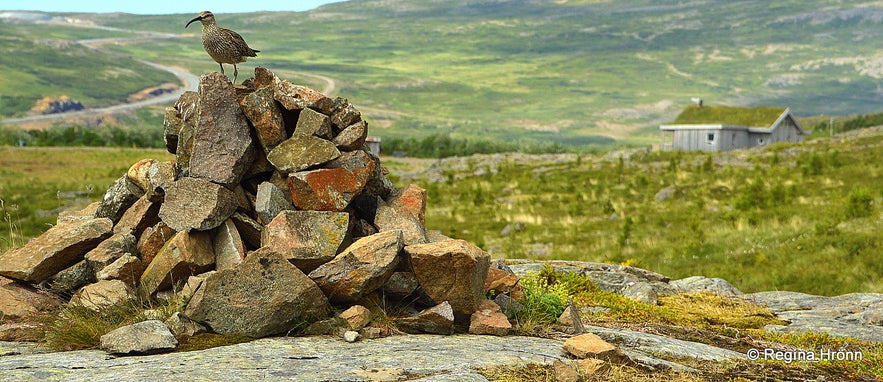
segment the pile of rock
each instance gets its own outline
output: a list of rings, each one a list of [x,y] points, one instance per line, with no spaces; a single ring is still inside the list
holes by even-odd
[[[415,184],[399,190],[388,181],[378,158],[364,146],[368,126],[357,109],[344,98],[330,98],[314,90],[282,80],[265,68],[256,68],[255,77],[236,88],[220,72],[202,76],[198,92],[186,92],[165,115],[165,142],[176,161],[141,160],[109,188],[103,200],[80,211],[60,214],[58,224],[39,237],[0,256],[0,274],[17,282],[1,286],[26,300],[38,285],[75,303],[96,309],[137,298],[143,301],[184,296],[189,302],[177,321],[191,320],[214,332],[261,337],[319,327],[338,318],[333,311],[382,300],[411,307],[416,315],[402,319],[402,326],[418,332],[453,333],[456,325],[473,326],[476,333],[506,334],[508,324],[498,307],[482,306],[490,257],[475,245],[425,230],[426,192]]]

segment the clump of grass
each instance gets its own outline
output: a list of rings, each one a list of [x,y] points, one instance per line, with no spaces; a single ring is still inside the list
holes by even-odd
[[[14,247],[19,245],[18,238],[21,238],[21,230],[18,223],[17,210],[18,212],[18,205],[13,205],[7,206],[4,200],[0,197],[0,216],[6,228],[4,231],[6,231],[8,236],[7,243],[7,247]],[[16,212],[16,216],[12,215]],[[0,248],[4,248],[1,244]]]
[[[78,305],[69,304],[63,307],[56,316],[48,317],[49,321],[44,324],[44,343],[48,348],[58,351],[65,351],[97,348],[100,344],[100,337],[105,334],[121,326],[137,322],[138,317],[142,310],[138,304],[133,301],[110,306],[97,311]]]
[[[556,381],[555,375],[552,366],[533,363],[521,365],[506,365],[480,369],[479,373],[489,380],[496,382],[552,382]]]
[[[511,318],[515,323],[514,328],[518,334],[541,335],[550,332],[552,326],[565,309],[570,294],[566,284],[557,282],[557,273],[548,266],[542,271],[523,278],[519,281],[524,293],[524,297],[521,302],[524,307],[513,313]]]
[[[97,311],[80,305],[68,304],[62,307],[56,315],[44,315],[42,338],[48,348],[61,351],[98,348],[100,344],[100,337],[105,334],[122,326],[153,319],[164,320],[183,308],[183,300],[175,298],[162,305],[153,306],[138,299],[133,299],[110,306],[104,307]]]
[[[861,353],[861,359],[845,360],[821,360],[812,364],[817,367],[850,380],[866,380],[870,377],[874,380],[883,380],[883,343],[870,343],[851,338],[837,337],[824,333],[809,332],[805,333],[778,333],[762,332],[758,335],[765,340],[793,346],[817,353],[823,350],[850,352],[854,354]]]

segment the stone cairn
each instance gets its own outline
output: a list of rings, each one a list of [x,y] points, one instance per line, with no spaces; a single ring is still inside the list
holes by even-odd
[[[292,333],[342,332],[340,327],[367,337],[383,335],[376,327],[367,326],[371,316],[366,306],[401,305],[412,314],[398,319],[397,327],[405,331],[449,334],[469,327],[473,333],[505,335],[510,325],[497,305],[484,300],[486,280],[496,292],[514,288],[518,278],[492,267],[489,275],[489,256],[474,244],[426,231],[424,224],[426,191],[413,184],[398,190],[387,178],[379,160],[364,145],[368,130],[358,110],[344,98],[330,98],[312,89],[292,84],[260,66],[253,77],[236,88],[220,73],[203,75],[197,92],[186,92],[167,112],[164,123],[166,148],[177,157],[172,163],[146,159],[135,164],[108,189],[103,199],[80,211],[61,213],[57,224],[37,238],[0,256],[0,275],[16,281],[2,287],[26,294],[39,286],[72,303],[98,310],[120,302],[180,298],[188,302],[182,313],[174,315],[165,325],[178,338],[203,330],[260,337]],[[103,346],[109,351],[123,353],[144,349]]]

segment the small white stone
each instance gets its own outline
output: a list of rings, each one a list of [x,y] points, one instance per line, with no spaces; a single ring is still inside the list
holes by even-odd
[[[360,337],[359,333],[355,331],[346,331],[343,336],[345,340],[346,341],[350,343],[356,342]]]

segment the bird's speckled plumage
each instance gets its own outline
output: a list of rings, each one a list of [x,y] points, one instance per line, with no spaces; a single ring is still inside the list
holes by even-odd
[[[209,11],[203,11],[195,18],[188,22],[185,28],[195,21],[200,21],[202,25],[202,38],[203,46],[207,53],[219,64],[222,73],[224,73],[223,64],[232,64],[234,67],[234,84],[238,74],[237,63],[245,62],[247,57],[256,57],[259,50],[255,50],[249,47],[242,37],[237,33],[229,29],[221,28],[216,25],[214,15]]]

